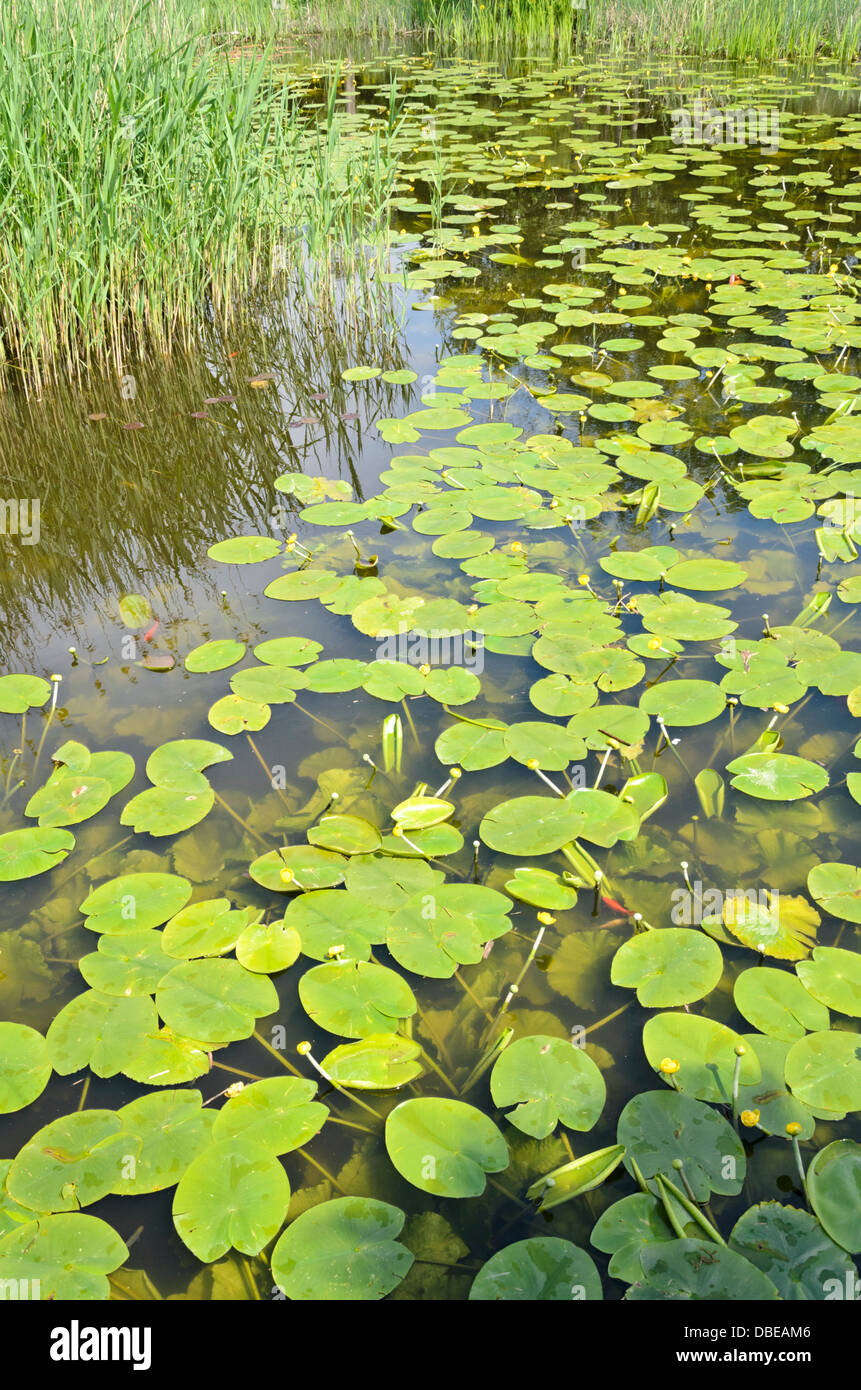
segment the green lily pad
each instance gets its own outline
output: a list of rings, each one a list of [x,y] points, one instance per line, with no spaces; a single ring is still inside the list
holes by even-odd
[[[321,1064],[324,1072],[342,1087],[363,1090],[380,1090],[397,1089],[419,1076],[425,1068],[420,1060],[421,1048],[413,1040],[394,1033],[371,1034],[357,1041],[339,1046],[328,1053]]]
[[[775,801],[794,801],[813,795],[828,785],[828,774],[823,768],[807,759],[787,754],[759,752],[747,754],[727,764],[727,770],[734,774],[730,784],[738,790],[759,799]]]
[[[845,1112],[861,1109],[861,1041],[856,1033],[836,1031],[821,1031],[808,1034],[793,1045],[787,1055],[785,1072],[786,1082],[794,1096],[808,1106],[818,1110]]]
[[[737,977],[734,987],[734,1001],[739,1012],[756,1028],[764,1033],[787,1042],[793,1042],[804,1036],[805,1032],[827,1029],[830,1021],[828,1011],[805,987],[801,979],[788,972],[768,967],[747,969]]]
[[[808,875],[807,884],[808,890],[816,902],[834,916],[861,924],[861,867],[836,862],[817,864]]]
[[[257,1018],[272,1014],[278,1007],[277,993],[269,978],[248,971],[235,960],[217,958],[187,961],[173,967],[161,980],[156,995],[156,1004],[159,1015],[167,1026],[184,1037],[199,1038],[203,1035],[210,1043],[219,1044],[248,1037],[254,1029]]]
[[[570,1129],[585,1131],[591,1129],[600,1117],[606,1097],[606,1088],[601,1072],[585,1051],[564,1039],[542,1035],[520,1037],[503,1051],[493,1068],[490,1081],[491,1094],[497,1107],[516,1106],[506,1118],[520,1130],[536,1139],[543,1139],[553,1132],[559,1120]]]
[[[289,1299],[297,1301],[376,1301],[386,1296],[402,1281],[412,1266],[414,1257],[408,1249],[396,1239],[404,1224],[404,1214],[398,1207],[366,1197],[343,1197],[324,1202],[300,1214],[279,1239],[272,1253],[272,1274],[277,1286]]]
[[[510,903],[504,895],[478,884],[446,884],[428,894],[417,895],[391,916],[387,929],[386,940],[389,951],[400,964],[410,971],[434,978],[451,978],[459,965],[479,963],[486,943],[505,934],[512,927],[506,914],[510,911]]]
[[[751,1206],[737,1221],[730,1235],[728,1248],[742,1255],[761,1271],[776,1287],[781,1298],[790,1301],[806,1300],[821,1301],[831,1280],[845,1290],[848,1276],[854,1278],[855,1268],[847,1253],[831,1240],[816,1220],[807,1212],[768,1201]]]
[[[253,910],[233,911],[227,898],[220,898],[201,901],[187,906],[169,920],[162,934],[162,949],[172,959],[163,973],[170,969],[175,960],[190,960],[198,957],[219,956],[233,949]]]
[[[245,653],[245,643],[231,639],[220,639],[206,642],[196,647],[186,655],[185,668],[193,673],[210,673],[226,669],[240,661]]]
[[[347,862],[343,856],[311,846],[283,846],[259,857],[253,861],[249,868],[250,877],[265,888],[280,892],[301,892],[334,887],[343,881]]]
[[[344,855],[370,853],[378,849],[381,843],[381,835],[375,826],[360,817],[348,815],[324,815],[316,825],[311,827],[307,833],[309,843],[323,849],[337,852]]]
[[[160,926],[182,908],[191,896],[192,888],[189,880],[177,874],[161,873],[133,873],[119,876],[104,883],[90,893],[79,906],[87,918],[86,925],[90,930],[113,935],[146,930]]]
[[[737,1034],[724,1025],[709,1018],[687,1013],[663,1013],[649,1018],[643,1029],[643,1046],[650,1065],[658,1072],[663,1059],[673,1059],[680,1064],[672,1079],[675,1085],[683,1093],[711,1103],[726,1104],[731,1100],[733,1077],[736,1060],[735,1048],[741,1041]],[[749,1046],[741,1059],[740,1079],[745,1085],[759,1080],[759,1062]]]
[[[368,961],[373,946],[385,941],[390,914],[387,910],[372,905],[350,891],[325,889],[301,894],[292,900],[285,913],[283,924],[298,935],[303,954],[322,962],[329,959],[333,948],[340,948],[346,959]]]
[[[265,727],[271,716],[271,711],[268,705],[245,699],[238,695],[232,694],[221,698],[210,707],[207,717],[210,724],[219,732],[232,735],[249,730],[256,732]]]
[[[97,950],[80,958],[78,965],[84,980],[96,992],[117,997],[140,997],[154,993],[159,981],[175,962],[163,950],[162,934],[152,929],[112,935],[106,934],[100,937]]]
[[[640,697],[639,708],[645,713],[662,717],[667,726],[680,727],[692,727],[709,722],[723,713],[726,706],[726,698],[721,688],[708,681],[679,679],[663,682],[651,687]]]
[[[497,1126],[479,1110],[461,1101],[441,1098],[423,1097],[402,1102],[391,1111],[386,1119],[385,1142],[389,1156],[397,1171],[411,1184],[433,1195],[462,1198],[482,1195],[485,1189],[487,1173],[496,1173],[506,1168],[510,1160],[508,1148]]]
[[[145,790],[127,802],[121,814],[120,823],[125,826],[131,826],[136,833],[148,833],[154,836],[174,835],[189,829],[200,822],[212,808],[215,798],[212,788],[196,794],[159,787],[154,787]]]
[[[237,1095],[231,1096],[215,1116],[212,1136],[215,1141],[235,1139],[249,1140],[276,1155],[284,1155],[304,1145],[320,1131],[329,1115],[327,1107],[314,1099],[317,1088],[316,1081],[279,1076],[264,1079],[245,1086]]]
[[[0,834],[0,882],[9,882],[34,877],[55,867],[64,861],[75,845],[75,837],[67,830],[52,828],[28,828]]]
[[[289,968],[297,959],[302,949],[301,939],[297,931],[282,920],[269,923],[251,922],[241,932],[236,941],[235,950],[237,959],[246,969],[255,973],[270,974]]]
[[[515,856],[547,854],[557,850],[577,836],[583,820],[568,800],[537,796],[527,796],[510,799],[499,804],[484,816],[479,827],[479,834],[483,842],[493,850]]]
[[[533,1237],[512,1244],[495,1253],[482,1267],[471,1286],[469,1301],[596,1301],[603,1297],[600,1277],[592,1259],[586,1252],[567,1240],[551,1237]]]
[[[50,1079],[52,1069],[45,1038],[30,1026],[11,1022],[0,1022],[0,1113],[6,1114],[23,1109],[40,1095]]]
[[[113,1191],[124,1196],[160,1191],[176,1184],[188,1166],[209,1144],[214,1118],[212,1111],[203,1109],[201,1092],[193,1090],[165,1090],[140,1097],[116,1112],[125,1129],[133,1138],[138,1151],[133,1163],[123,1163]]]
[[[0,713],[20,714],[45,704],[51,695],[52,685],[42,678],[26,674],[12,674],[0,677]]]
[[[351,962],[321,964],[306,971],[299,982],[299,997],[303,1008],[314,1023],[330,1032],[350,1038],[362,1038],[376,1033],[394,1031],[398,1020],[411,1017],[417,1010],[416,1000],[408,984],[394,971],[377,963]]]
[[[252,564],[270,559],[281,552],[282,543],[275,538],[252,534],[232,538],[213,544],[207,552],[209,557],[220,562],[230,564]]]
[[[815,947],[812,952],[812,959],[797,962],[796,972],[806,991],[822,1005],[847,1015],[861,1018],[861,957],[856,953],[834,947]],[[820,1029],[828,1028],[827,1009],[822,1009],[826,1019],[814,1026]]]
[[[15,1201],[40,1213],[75,1211],[98,1200],[112,1190],[123,1162],[136,1154],[137,1145],[114,1111],[91,1109],[59,1118],[42,1127],[19,1152],[8,1171],[6,1185],[9,1193]]]
[[[577,890],[558,875],[539,868],[521,866],[515,869],[513,878],[506,881],[505,890],[513,898],[538,908],[553,911],[565,911],[575,906],[577,899]]]
[[[705,1240],[693,1239],[679,1239],[645,1247],[640,1255],[645,1282],[635,1284],[627,1295],[628,1299],[638,1299],[714,1301],[718,1300],[777,1301],[779,1295],[773,1283],[759,1269],[737,1252]]]
[[[607,1271],[610,1276],[632,1284],[642,1277],[640,1254],[644,1246],[674,1239],[675,1233],[666,1218],[662,1202],[648,1194],[638,1193],[622,1198],[602,1213],[591,1232],[590,1242],[600,1250],[611,1255]]]
[[[65,1076],[89,1066],[96,1076],[112,1077],[124,1070],[128,1059],[133,1056],[139,1039],[157,1027],[155,1008],[149,995],[133,997],[106,995],[92,989],[71,999],[53,1018],[46,1035],[48,1053],[54,1070]]]
[[[0,1241],[0,1281],[27,1282],[30,1287],[38,1284],[40,1300],[47,1301],[107,1300],[111,1293],[107,1276],[125,1262],[129,1253],[126,1245],[106,1222],[92,1215],[76,1213],[42,1216],[6,1234]]]
[[[674,1161],[682,1159],[686,1178],[698,1202],[707,1202],[712,1191],[722,1195],[735,1195],[741,1191],[745,1179],[746,1161],[742,1144],[729,1122],[706,1104],[674,1091],[641,1092],[628,1102],[620,1115],[617,1132],[619,1143],[625,1145],[625,1165],[631,1173],[635,1162],[645,1180],[653,1180],[658,1173],[677,1181]]]
[[[611,980],[613,984],[636,989],[639,1003],[647,1008],[659,1008],[690,1003],[709,993],[717,984],[722,974],[723,962],[719,946],[709,937],[693,929],[671,927],[637,934],[621,946],[614,957],[611,970]]]
[[[832,1142],[813,1156],[807,1171],[807,1187],[811,1205],[824,1230],[839,1246],[853,1254],[861,1252],[861,1145],[850,1139],[840,1139]]]
[[[173,1203],[173,1221],[180,1238],[200,1261],[213,1262],[233,1247],[246,1255],[256,1255],[271,1241],[283,1223],[290,1199],[290,1186],[285,1171],[272,1151],[245,1137],[233,1137],[210,1143],[190,1164],[179,1181]]]

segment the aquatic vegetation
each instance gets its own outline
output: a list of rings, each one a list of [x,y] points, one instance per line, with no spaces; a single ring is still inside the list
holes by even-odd
[[[385,296],[366,295],[376,264],[385,260],[383,222],[392,172],[386,144],[395,117],[355,138],[332,104],[317,122],[302,110],[302,83],[295,86],[260,53],[240,54],[223,45],[206,48],[197,19],[141,1],[124,17],[102,0],[44,8],[35,0],[14,0],[0,16],[0,49],[7,78],[0,107],[0,182],[4,210],[0,263],[0,380],[6,388],[12,378],[34,388],[105,362],[127,376],[139,354],[195,345],[206,321],[233,327],[252,311],[250,301],[263,289],[286,283],[316,305],[321,318],[336,311],[345,318],[385,313]],[[346,275],[352,284],[349,299],[339,301],[338,286]]]
[[[435,68],[404,58],[391,233],[399,254],[388,287],[434,336],[402,363],[345,334],[325,382],[373,440],[371,467],[316,468],[313,438],[285,471],[262,358],[244,382],[260,398],[270,496],[197,533],[215,595],[204,616],[162,624],[168,604],[144,566],[110,594],[106,664],[82,653],[59,681],[16,671],[0,680],[7,796],[0,825],[0,874],[10,922],[0,953],[0,1104],[9,1158],[0,1166],[0,1277],[40,1277],[44,1297],[105,1298],[129,1287],[201,1296],[221,1279],[233,1298],[823,1299],[848,1286],[857,1253],[861,871],[851,860],[861,659],[855,650],[858,434],[857,113],[783,102],[776,152],[699,138],[673,140],[671,101],[696,100],[703,74],[633,88],[625,68],[581,63],[505,77],[480,62]],[[172,1189],[159,1239],[211,1269],[210,1285],[135,1267],[113,1212]],[[389,110],[392,72],[365,89],[367,104]],[[139,663],[146,647],[173,658],[154,679]],[[728,101],[748,99],[745,76],[728,87]],[[111,691],[91,712],[78,692]]]

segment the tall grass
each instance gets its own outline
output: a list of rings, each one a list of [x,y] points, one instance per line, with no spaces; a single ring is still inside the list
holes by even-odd
[[[861,56],[861,10],[856,0],[330,0],[324,4],[317,0],[197,0],[197,9],[211,28],[258,38],[282,33],[309,33],[394,35],[420,31],[436,45],[444,48],[467,44],[498,48],[518,46],[534,55],[597,48],[619,52],[677,52],[694,56],[723,56],[734,59],[777,58],[809,59],[821,53],[846,61]],[[179,0],[185,6],[195,0]]]
[[[110,360],[120,369],[132,354],[193,343],[203,316],[223,324],[244,311],[248,291],[275,275],[321,310],[335,307],[338,281],[357,275],[357,291],[339,306],[344,315],[382,308],[365,247],[379,244],[394,170],[386,124],[373,136],[345,138],[333,101],[314,126],[263,53],[234,55],[201,39],[171,0],[130,4],[120,19],[105,0],[6,0],[0,14],[0,342],[0,375],[6,382],[16,372],[35,389],[59,374],[80,374],[92,362]]]

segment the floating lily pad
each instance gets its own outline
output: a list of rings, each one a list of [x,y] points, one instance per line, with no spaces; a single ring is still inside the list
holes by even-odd
[[[826,1008],[820,1011],[826,1016],[813,1026],[821,1030],[827,1027],[827,1008],[853,1017],[861,1017],[861,957],[856,953],[843,949],[831,947],[814,947],[811,959],[797,962],[796,972],[805,990]]]
[[[756,1028],[770,1036],[792,1043],[805,1035],[805,1031],[818,1031],[829,1028],[828,1010],[806,989],[800,978],[788,972],[767,967],[744,970],[736,979],[734,987],[734,1001],[740,1013]]]
[[[8,882],[34,877],[55,867],[64,861],[75,845],[75,838],[68,830],[49,828],[28,828],[0,834],[0,882]]]
[[[676,1087],[685,1094],[711,1103],[726,1104],[731,1100],[736,1058],[735,1048],[741,1041],[737,1034],[723,1024],[705,1017],[684,1013],[662,1013],[649,1019],[643,1028],[643,1047],[650,1064],[657,1072],[663,1059],[678,1061],[679,1066],[672,1079]],[[760,1078],[759,1064],[753,1051],[749,1046],[741,1059],[740,1079],[745,1084],[751,1084]]]
[[[388,1154],[397,1171],[411,1184],[434,1195],[461,1198],[481,1195],[485,1191],[487,1173],[499,1172],[507,1167],[510,1160],[508,1148],[499,1130],[491,1120],[474,1107],[458,1100],[426,1097],[404,1101],[389,1113],[386,1121],[385,1140]]]
[[[261,1080],[245,1086],[238,1094],[230,1097],[214,1118],[212,1139],[219,1141],[234,1139],[250,1140],[276,1155],[284,1155],[304,1145],[319,1132],[329,1115],[328,1108],[314,1099],[317,1088],[316,1082],[299,1078],[278,1076]]]
[[[637,989],[638,1002],[645,1007],[657,1008],[690,1003],[709,993],[719,981],[724,967],[720,949],[712,939],[700,932],[691,929],[673,927],[639,933],[623,944],[614,957],[611,972],[611,983]]]
[[[0,1022],[0,1113],[6,1114],[23,1109],[40,1095],[50,1079],[52,1069],[45,1038],[30,1026],[11,1022]]]
[[[420,1060],[421,1047],[411,1039],[392,1033],[371,1035],[352,1043],[341,1045],[326,1055],[321,1065],[325,1073],[341,1086],[351,1089],[372,1090],[397,1089],[420,1075],[425,1068]]]
[[[361,1038],[383,1032],[394,1031],[398,1020],[412,1016],[416,1010],[416,1000],[408,984],[395,971],[374,963],[354,962],[334,963],[317,965],[304,973],[299,983],[299,997],[303,1008],[314,1023],[330,1032],[351,1038]]]
[[[186,655],[185,663],[186,669],[194,673],[209,673],[226,669],[240,661],[245,653],[245,643],[231,639],[221,639],[206,642],[196,647]]]
[[[397,1238],[404,1224],[404,1214],[398,1207],[366,1197],[344,1197],[327,1201],[300,1214],[279,1239],[272,1253],[272,1274],[276,1284],[289,1299],[299,1301],[374,1301],[383,1298],[399,1284],[410,1270],[414,1256]]]
[[[472,1285],[469,1296],[470,1301],[594,1301],[603,1298],[600,1277],[592,1259],[587,1253],[569,1241],[552,1237],[533,1237],[512,1244],[495,1253],[481,1268]]]
[[[750,796],[773,801],[794,801],[813,795],[828,785],[828,774],[823,768],[807,759],[791,755],[765,752],[747,754],[727,764],[727,770],[734,774],[730,785]]]
[[[185,1037],[198,1038],[202,1035],[212,1043],[223,1043],[248,1037],[254,1029],[257,1018],[272,1014],[278,1007],[277,993],[269,978],[247,971],[236,961],[228,959],[190,960],[175,966],[162,978],[155,996],[159,1015],[167,1026]]]
[[[847,1288],[847,1278],[854,1278],[855,1267],[846,1252],[831,1240],[816,1220],[807,1212],[775,1202],[761,1202],[748,1209],[736,1223],[730,1235],[729,1248],[742,1255],[773,1282],[783,1300],[805,1300],[821,1301],[827,1288],[837,1286]]]
[[[726,1119],[701,1101],[670,1091],[642,1092],[628,1102],[619,1118],[618,1141],[625,1146],[625,1165],[632,1173],[634,1161],[646,1180],[653,1180],[658,1173],[676,1180],[674,1161],[682,1159],[686,1178],[698,1202],[707,1202],[712,1191],[724,1195],[735,1195],[741,1191],[744,1182],[746,1161],[741,1141]]]
[[[810,1107],[819,1110],[845,1112],[861,1109],[861,1044],[858,1034],[839,1031],[820,1031],[808,1034],[793,1045],[787,1055],[785,1072],[786,1082],[794,1096]]]
[[[811,1205],[824,1230],[840,1246],[854,1255],[861,1251],[861,1145],[850,1139],[840,1139],[826,1146],[814,1155],[807,1170],[807,1186]]]
[[[247,1255],[256,1255],[275,1236],[285,1218],[290,1198],[290,1186],[284,1169],[270,1150],[243,1136],[211,1142],[189,1165],[179,1182],[173,1201],[173,1221],[180,1238],[199,1260],[210,1263],[234,1248]]]
[[[0,1281],[12,1280],[16,1286],[26,1281],[29,1288],[37,1284],[42,1301],[107,1300],[110,1294],[108,1275],[125,1262],[129,1253],[125,1243],[105,1221],[90,1215],[76,1213],[42,1216],[6,1234],[0,1241]]]
[[[563,1039],[542,1035],[517,1038],[501,1055],[495,1064],[490,1079],[491,1096],[499,1108],[515,1105],[506,1118],[520,1130],[536,1139],[544,1139],[554,1130],[558,1121],[572,1129],[584,1131],[592,1128],[600,1116],[606,1097],[606,1088],[600,1070],[584,1050]]]

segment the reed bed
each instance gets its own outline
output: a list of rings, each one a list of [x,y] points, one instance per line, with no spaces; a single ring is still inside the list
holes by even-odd
[[[278,277],[283,291],[304,298],[308,315],[345,312],[339,285],[352,284],[345,315],[386,312],[377,277],[385,258],[386,212],[396,165],[390,146],[395,117],[360,137],[346,130],[336,107],[336,82],[326,111],[309,112],[265,49],[250,52],[207,41],[174,0],[133,4],[122,18],[103,0],[8,0],[0,12],[0,61],[5,71],[0,90],[0,377],[5,385],[17,377],[33,390],[62,375],[79,376],[96,361],[122,367],[134,354],[192,346],[203,320],[225,324],[244,312],[252,292]]]

